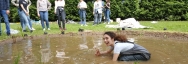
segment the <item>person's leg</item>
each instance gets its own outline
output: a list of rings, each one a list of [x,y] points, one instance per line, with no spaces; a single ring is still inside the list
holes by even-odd
[[[30,20],[29,16],[26,15],[24,11],[21,11],[21,15],[24,20],[25,24],[25,26],[24,26],[23,25],[23,30],[26,30],[26,27],[25,27],[27,25],[29,29],[29,30],[33,30],[32,29],[29,24],[29,20]]]
[[[32,23],[30,19],[29,18],[28,23],[32,30],[35,28],[32,27]]]
[[[83,25],[83,10],[79,10],[80,17],[80,21],[82,27]]]
[[[8,15],[6,12],[6,10],[1,10],[1,13],[4,19],[4,20],[6,27],[6,32],[8,36],[11,34],[10,31],[10,27]]]
[[[98,20],[99,18],[99,23],[101,23],[102,19],[102,13],[99,13],[99,17]]]
[[[105,19],[104,21],[106,24],[107,20],[107,12],[105,8],[104,15]]]
[[[96,12],[94,15],[94,21],[93,25],[97,24],[98,20],[98,14]]]
[[[48,29],[49,30],[50,30],[48,17],[48,11],[45,11],[44,14],[44,19],[46,22],[46,26]]]
[[[87,26],[86,23],[86,11],[84,9],[83,14],[83,23],[86,27]]]
[[[1,14],[2,14],[0,9],[0,35],[1,37],[2,32],[1,27],[2,15]]]
[[[129,55],[121,56],[117,59],[120,61],[136,61],[140,60],[144,61],[148,60],[148,59],[144,57],[144,56],[140,54],[135,54],[137,55]]]
[[[42,28],[44,30],[45,30],[44,21],[44,16],[45,16],[43,11],[39,11],[40,17]]]
[[[109,25],[110,21],[110,11],[111,10],[107,9],[106,16],[106,20],[108,23]]]
[[[18,14],[20,18],[20,22],[22,29],[23,27],[24,21],[22,17],[21,16],[20,10],[18,8]]]
[[[66,19],[66,14],[65,10],[63,10],[61,16],[62,14],[62,25],[64,30],[66,30],[65,25],[66,21],[65,17]]]

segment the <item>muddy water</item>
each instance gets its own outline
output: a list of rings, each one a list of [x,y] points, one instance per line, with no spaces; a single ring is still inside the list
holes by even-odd
[[[95,51],[95,47],[103,51],[110,48],[103,43],[101,35],[95,35],[89,36],[83,35],[73,36],[67,35],[63,35],[59,37],[47,37],[45,36],[40,38],[34,39],[24,39],[13,44],[11,43],[13,42],[4,43],[0,43],[0,64],[14,64],[15,61],[16,63],[16,59],[19,59],[19,64],[126,64],[133,64],[136,62],[113,62],[112,59],[112,54],[107,55],[103,56],[97,57],[94,55]],[[137,43],[143,46],[148,49],[151,53],[151,59],[148,61],[138,61],[138,63],[136,64],[187,64],[188,62],[188,49],[188,42],[186,41],[166,39],[159,39],[148,37],[129,37],[134,39],[136,43]]]

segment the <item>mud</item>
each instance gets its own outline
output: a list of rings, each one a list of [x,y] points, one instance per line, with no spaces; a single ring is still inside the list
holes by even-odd
[[[113,31],[117,33],[122,33],[127,35],[128,36],[146,36],[152,38],[159,38],[163,39],[163,38],[167,39],[171,39],[174,40],[172,39],[179,40],[188,40],[188,33],[171,32],[161,32],[147,31],[135,31],[130,30],[126,31]],[[82,34],[91,36],[94,35],[103,35],[104,32],[80,32],[76,33],[68,32],[70,33],[62,34],[49,34],[43,35],[37,36],[39,35],[31,36],[22,36],[24,37],[16,36],[11,36],[12,38],[5,40],[1,41],[1,43],[8,42],[14,41],[12,42],[15,43],[22,40],[26,38],[34,39],[43,38],[45,36],[50,37],[54,37],[69,36],[73,36],[84,35]]]

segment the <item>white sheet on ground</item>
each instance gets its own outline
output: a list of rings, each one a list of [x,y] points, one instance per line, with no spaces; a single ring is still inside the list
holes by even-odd
[[[118,25],[107,25],[104,27],[111,28],[149,28],[147,27],[142,25],[137,21],[133,18],[130,18],[120,21]]]

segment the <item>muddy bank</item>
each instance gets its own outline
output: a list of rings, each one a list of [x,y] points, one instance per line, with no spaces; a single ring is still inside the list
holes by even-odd
[[[146,31],[134,31],[128,30],[130,31],[114,31],[117,33],[121,33],[125,34],[129,37],[130,36],[137,36],[142,37],[140,36],[145,36],[153,38],[156,38],[165,39],[163,38],[168,39],[185,40],[188,40],[188,33],[184,33],[172,32],[160,32]],[[91,36],[94,35],[103,35],[104,32],[85,32],[73,33],[69,32],[71,33],[61,34],[53,34],[43,35],[37,36],[39,35],[33,36],[28,36],[22,37],[16,36],[12,36],[12,38],[5,40],[1,41],[0,45],[1,44],[6,42],[10,42],[15,43],[20,41],[26,38],[35,39],[43,38],[48,37],[57,37],[68,36],[72,36],[87,35]]]

